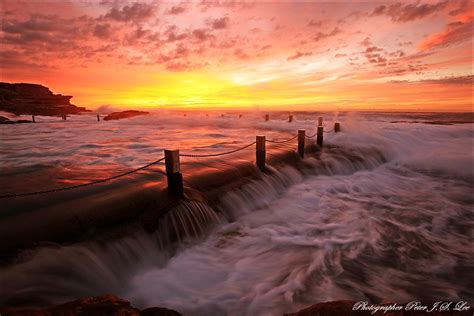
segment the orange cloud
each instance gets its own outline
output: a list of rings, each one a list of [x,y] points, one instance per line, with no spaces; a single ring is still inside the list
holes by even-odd
[[[472,40],[473,34],[473,18],[465,22],[455,22],[448,24],[445,30],[441,32],[433,34],[422,40],[418,45],[418,50],[423,50],[446,46],[459,43],[468,40]]]

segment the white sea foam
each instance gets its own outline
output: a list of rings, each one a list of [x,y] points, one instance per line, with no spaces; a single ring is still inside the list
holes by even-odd
[[[107,245],[87,244],[39,250],[34,257],[20,264],[3,269],[1,275],[4,286],[2,297],[28,296],[55,302],[83,295],[95,295],[112,292],[129,299],[139,307],[164,306],[175,309],[187,315],[281,315],[317,302],[343,299],[404,302],[411,300],[474,300],[473,288],[469,281],[472,266],[473,188],[473,124],[460,124],[451,126],[407,123],[390,123],[394,115],[359,115],[338,116],[344,132],[325,134],[325,142],[350,150],[343,154],[336,149],[324,152],[320,160],[307,158],[309,169],[301,171],[286,165],[231,192],[223,193],[217,205],[210,205],[219,212],[220,222],[204,240],[184,240],[170,252],[163,250],[156,239],[160,236],[141,233]],[[87,116],[80,117],[72,132],[63,127],[53,128],[59,123],[37,124],[43,150],[30,148],[36,143],[30,129],[6,132],[6,145],[2,149],[2,160],[7,167],[16,168],[53,159],[65,165],[77,165],[77,158],[92,152],[91,160],[82,162],[125,166],[141,164],[159,154],[161,149],[175,144],[190,151],[217,152],[251,142],[257,133],[265,133],[271,138],[286,138],[297,128],[306,128],[309,135],[315,131],[313,115],[296,116],[296,124],[288,124],[283,117],[266,123],[257,115],[206,118],[205,114],[175,115],[171,118],[158,114],[146,118],[100,124],[100,128],[92,127]],[[49,137],[64,138],[56,141],[57,149]],[[112,155],[100,158],[94,153]],[[54,135],[42,137],[43,131]],[[412,119],[399,114],[397,118]],[[223,167],[225,162],[213,161]],[[333,116],[325,115],[330,122]]]

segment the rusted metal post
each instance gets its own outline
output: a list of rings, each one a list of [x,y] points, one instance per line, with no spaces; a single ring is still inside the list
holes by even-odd
[[[258,167],[261,171],[265,171],[265,167],[266,153],[265,148],[266,140],[265,136],[256,136],[256,162]]]
[[[266,114],[265,117],[265,121],[269,121],[269,114]]]
[[[303,158],[304,157],[305,147],[305,130],[298,130],[298,151],[299,155]]]
[[[97,114],[97,121],[100,122],[100,116],[101,115]]]
[[[334,125],[334,132],[340,132],[340,123],[338,122],[337,121]]]
[[[318,126],[322,126],[323,124],[323,117],[319,117],[318,120]]]
[[[318,126],[317,131],[317,138],[316,142],[319,147],[322,147],[323,145],[323,139],[324,127],[322,126]]]
[[[32,122],[35,123],[35,117],[36,116],[32,115]]]
[[[173,196],[180,198],[184,196],[183,179],[181,172],[180,174],[180,169],[179,150],[165,150],[165,162],[167,178],[168,186],[168,193]]]
[[[287,121],[291,123],[293,120],[293,115],[290,114],[288,119],[289,120]]]

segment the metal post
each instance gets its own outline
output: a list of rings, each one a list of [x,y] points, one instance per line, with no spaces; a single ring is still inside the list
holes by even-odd
[[[323,124],[323,117],[319,117],[318,120],[318,126],[322,126]]]
[[[168,193],[173,196],[178,197],[184,197],[183,178],[181,172],[180,174],[180,169],[179,150],[165,150],[165,162],[166,170],[168,185]]]
[[[258,167],[261,171],[265,171],[265,164],[266,156],[265,158],[266,153],[265,148],[266,140],[265,136],[256,136],[256,162]]]
[[[100,116],[101,115],[97,114],[97,121],[100,122]]]
[[[304,157],[305,147],[305,130],[298,130],[298,151],[299,155],[303,158]]]
[[[334,132],[340,132],[340,123],[336,122],[334,125]]]
[[[32,122],[35,123],[35,117],[36,116],[32,115]]]
[[[293,120],[293,115],[290,114],[288,119],[289,120],[287,121],[291,123]]]
[[[269,121],[269,114],[266,114],[265,117],[265,121]]]
[[[323,137],[324,127],[322,126],[318,126],[317,131],[317,138],[316,142],[319,147],[322,147],[323,145]]]

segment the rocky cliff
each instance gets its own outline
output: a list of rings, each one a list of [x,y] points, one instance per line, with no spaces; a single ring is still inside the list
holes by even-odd
[[[88,111],[83,107],[78,107],[70,103],[71,96],[66,96],[59,94],[54,94],[46,87],[38,84],[20,83],[8,83],[0,82],[0,111],[6,111],[18,115],[22,114],[41,115],[52,115],[75,114]]]

